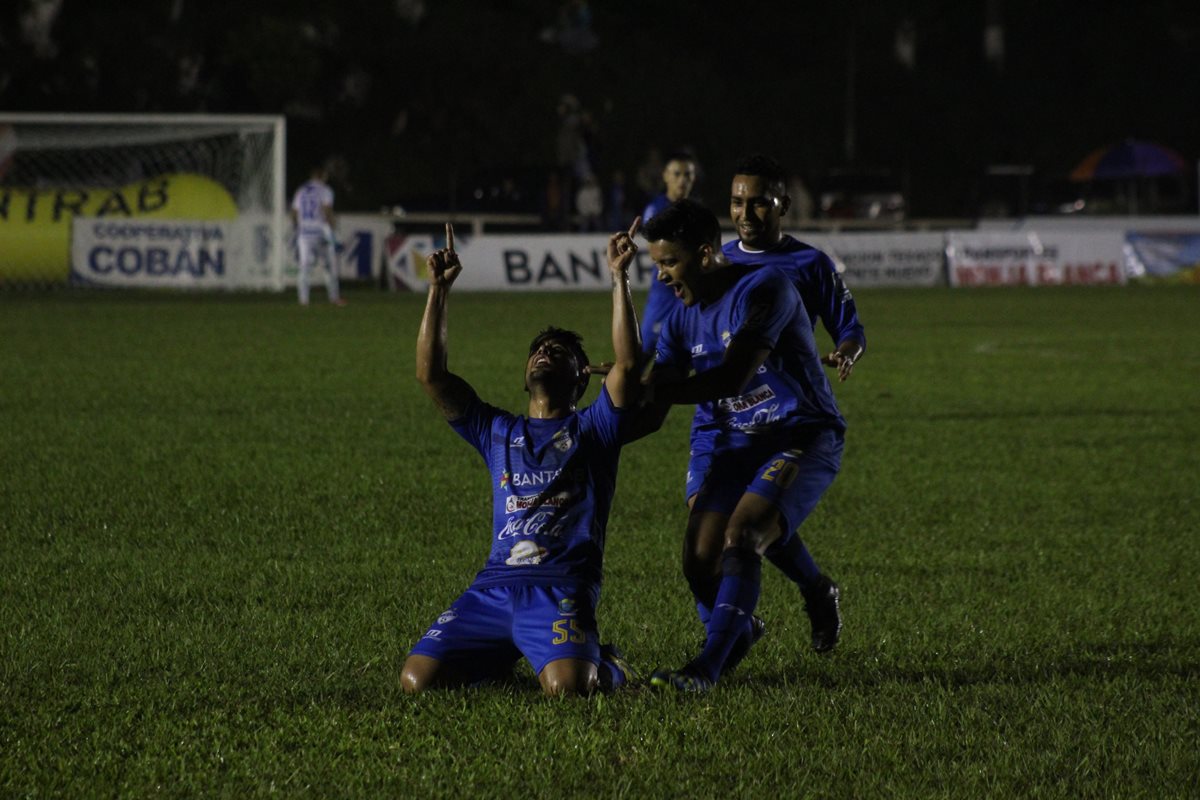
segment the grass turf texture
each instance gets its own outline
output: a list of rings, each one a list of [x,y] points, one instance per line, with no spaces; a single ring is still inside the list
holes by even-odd
[[[423,297],[352,294],[349,308],[297,307],[290,296],[0,295],[0,795],[215,795],[596,796],[1194,797],[1200,776],[1200,553],[1196,474],[1200,429],[1200,288],[860,291],[871,351],[837,395],[851,426],[842,474],[802,530],[817,559],[843,585],[846,631],[831,658],[812,655],[799,594],[767,565],[760,611],[769,633],[734,675],[709,696],[681,698],[635,689],[613,697],[543,700],[527,667],[512,686],[403,696],[396,680],[408,647],[471,579],[489,549],[487,478],[476,454],[444,425],[413,379],[413,349]],[[626,450],[611,522],[601,626],[644,673],[688,659],[702,636],[679,567],[688,413],[677,409],[663,432]],[[450,304],[451,366],[495,404],[524,409],[521,373],[527,343],[545,321],[581,329],[594,360],[609,358],[607,294],[453,296]]]

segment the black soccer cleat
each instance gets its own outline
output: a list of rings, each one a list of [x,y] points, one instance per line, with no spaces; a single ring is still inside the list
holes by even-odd
[[[812,648],[819,653],[831,652],[837,645],[842,625],[840,611],[840,591],[838,585],[822,574],[814,586],[801,592],[805,602],[805,610],[810,619],[812,634]]]
[[[750,636],[748,641],[744,638],[740,638],[734,645],[726,659],[721,671],[723,676],[733,671],[749,652],[753,646],[765,635],[766,631],[765,621],[753,614],[750,623]]]
[[[653,672],[649,684],[656,689],[695,694],[709,692],[716,683],[703,676],[687,667],[678,670],[657,670]]]

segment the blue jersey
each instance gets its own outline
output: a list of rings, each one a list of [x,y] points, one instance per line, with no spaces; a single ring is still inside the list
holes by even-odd
[[[615,487],[620,448],[619,430],[626,413],[614,406],[605,388],[588,408],[557,419],[534,419],[512,414],[475,398],[462,418],[450,421],[452,428],[481,454],[492,475],[493,503],[493,541],[488,561],[476,577],[475,586],[600,584],[606,527]]]
[[[810,318],[789,275],[779,267],[753,268],[730,266],[743,273],[735,285],[713,304],[688,307],[678,301],[664,322],[658,342],[656,363],[680,368],[684,373],[710,371],[723,361],[728,344],[734,338],[750,340],[771,351],[741,395],[698,404],[693,423],[693,439],[703,435],[714,448],[733,446],[745,435],[780,434],[793,429],[823,427],[846,429],[820,361]]]
[[[854,300],[832,261],[825,253],[786,234],[777,244],[765,251],[746,251],[737,239],[725,244],[722,249],[727,260],[731,263],[782,267],[796,287],[809,314],[814,330],[818,316],[836,345],[850,339],[858,341],[865,350],[866,340],[863,327],[859,320]]]
[[[649,201],[642,214],[642,220],[643,224],[648,221],[654,216],[661,212],[670,206],[672,202],[665,193],[660,193]]]
[[[678,301],[675,297],[673,291],[661,282],[654,280],[650,286],[646,305],[642,313],[640,327],[643,350],[647,353],[653,353],[663,320],[670,310]],[[642,221],[643,225],[654,216],[669,207],[672,203],[665,193],[660,193],[649,202],[642,213]]]

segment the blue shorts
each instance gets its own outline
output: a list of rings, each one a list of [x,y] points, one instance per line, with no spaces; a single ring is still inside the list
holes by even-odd
[[[693,437],[691,456],[689,463],[687,492],[689,499],[694,496],[693,511],[712,511],[731,515],[744,493],[752,493],[766,498],[778,509],[787,526],[781,542],[785,542],[808,516],[838,473],[844,445],[844,435],[840,430],[826,429],[798,432],[791,438],[767,435],[759,442],[753,437],[744,437],[742,446],[726,449],[709,449],[713,437]]]
[[[444,611],[411,650],[410,654],[430,657],[462,669],[472,682],[505,674],[523,654],[538,675],[550,661],[568,658],[600,663],[599,640],[595,611],[598,593],[587,588],[556,586],[505,586],[480,588],[472,585]]]

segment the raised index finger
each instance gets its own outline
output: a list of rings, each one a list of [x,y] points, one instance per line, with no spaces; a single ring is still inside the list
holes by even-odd
[[[633,222],[628,232],[629,236],[632,240],[640,228],[642,220],[640,214]]]
[[[450,253],[455,253],[453,227],[451,223],[446,223],[445,227],[447,247]]]

